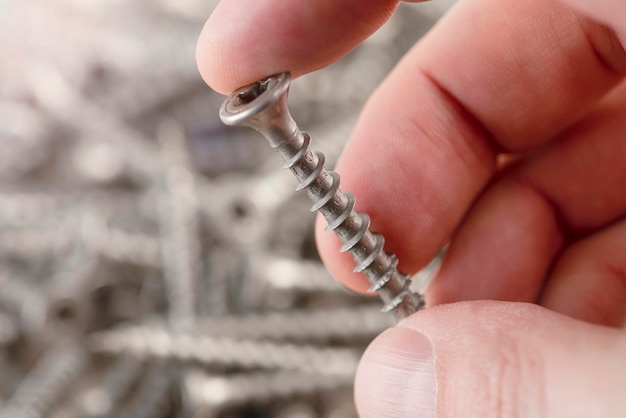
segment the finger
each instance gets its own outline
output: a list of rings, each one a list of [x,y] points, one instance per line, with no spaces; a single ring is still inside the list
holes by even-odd
[[[575,7],[589,16],[613,27],[622,33],[621,40],[626,43],[626,19],[623,18],[626,16],[626,3],[621,0],[562,0],[565,2]]]
[[[440,270],[427,289],[427,300],[429,305],[465,300],[489,299],[530,302],[536,301],[543,285],[549,267],[560,249],[564,239],[559,227],[553,208],[535,189],[519,181],[505,181],[488,192],[476,206],[453,239]]]
[[[622,221],[575,244],[566,251],[550,276],[541,298],[541,305],[574,318],[598,324],[616,327],[623,327],[626,317],[626,221]]]
[[[623,332],[578,321],[530,304],[495,302],[467,302],[436,307],[419,313],[403,321],[398,327],[388,330],[372,343],[364,355],[356,376],[355,397],[360,417],[427,418],[441,417],[494,418],[498,417],[575,418],[626,416],[625,389],[623,379],[626,368],[626,336]]]
[[[621,192],[626,181],[626,144],[623,140],[623,133],[626,127],[626,84],[613,92],[597,109],[567,131],[539,153],[520,164],[480,199],[455,235],[440,271],[428,289],[428,302],[434,304],[473,299],[494,299],[532,302],[537,300],[554,259],[564,239],[596,230],[622,217],[626,210],[626,194]]]
[[[228,94],[237,88],[273,74],[288,71],[297,76],[323,67],[338,59],[376,30],[389,18],[397,6],[398,0],[319,0],[303,2],[288,2],[277,0],[223,0],[216,8],[203,29],[197,48],[197,57],[199,69],[205,81],[218,92]]]
[[[357,195],[357,208],[371,214],[373,227],[387,237],[387,249],[398,254],[401,268],[411,274],[431,259],[449,238],[472,203],[493,175],[496,151],[528,149],[545,142],[577,119],[619,82],[621,77],[611,62],[623,60],[626,64],[626,53],[604,48],[606,41],[604,28],[580,24],[582,18],[558,3],[540,0],[519,2],[514,0],[468,0],[457,5],[422,42],[411,51],[369,101],[336,169],[342,174],[343,187]],[[331,235],[322,233],[318,225],[318,245],[322,257],[331,271],[350,288],[362,290],[366,287],[364,279],[351,273],[351,259],[336,254],[340,243]],[[613,54],[604,57],[602,51]]]

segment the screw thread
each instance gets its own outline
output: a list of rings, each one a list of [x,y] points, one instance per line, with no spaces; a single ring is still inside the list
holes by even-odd
[[[281,155],[285,163],[282,167],[289,169],[296,178],[299,184],[296,190],[304,190],[314,203],[310,211],[319,211],[329,223],[325,230],[333,230],[342,242],[341,252],[349,251],[356,263],[355,272],[363,272],[371,283],[370,291],[377,291],[385,304],[383,308],[383,312],[393,312],[397,319],[401,319],[415,312],[423,306],[423,299],[409,290],[410,278],[397,270],[398,261],[395,256],[384,251],[384,236],[370,231],[370,219],[368,215],[354,211],[355,197],[350,193],[343,192],[339,188],[340,178],[338,173],[324,169],[325,159],[324,153],[313,151],[310,146],[310,134],[298,130],[291,138],[283,141],[274,147]]]
[[[173,334],[184,334],[198,337],[209,335],[217,339],[234,339],[283,341],[288,340],[292,342],[313,341],[317,342],[326,340],[339,341],[362,340],[369,339],[393,325],[391,318],[379,314],[378,309],[368,305],[346,308],[293,310],[288,312],[271,312],[259,314],[249,314],[241,316],[229,316],[218,318],[197,318],[193,324],[183,322],[179,324],[169,324],[164,321],[125,327],[123,332],[141,332],[160,329],[166,329]]]
[[[326,268],[319,261],[311,261],[265,254],[251,258],[251,270],[255,272],[255,279],[267,284],[273,289],[284,290],[288,290],[293,292],[310,293],[340,293],[350,295],[328,272]]]
[[[339,188],[340,178],[337,173],[324,169],[325,157],[323,153],[313,151],[310,146],[310,135],[301,131],[291,117],[287,108],[287,96],[290,83],[290,73],[281,73],[237,90],[225,101],[220,110],[220,116],[223,122],[229,125],[249,126],[262,133],[273,148],[280,153],[284,161],[283,167],[289,169],[296,178],[299,184],[296,190],[304,190],[314,203],[310,211],[319,211],[328,222],[327,230],[333,230],[343,244],[341,252],[350,252],[357,265],[354,271],[364,273],[371,284],[370,291],[377,291],[385,304],[383,308],[384,312],[393,312],[398,320],[415,312],[424,305],[423,297],[410,291],[410,278],[397,270],[398,261],[395,256],[384,251],[384,240],[383,235],[370,231],[370,219],[368,215],[354,211],[355,198],[352,194],[342,192]]]
[[[344,348],[321,348],[315,345],[299,345],[248,340],[239,340],[192,335],[184,333],[174,333],[163,327],[150,327],[123,329],[98,333],[90,337],[90,348],[96,352],[106,352],[114,354],[127,354],[139,359],[159,359],[197,363],[205,365],[232,366],[251,368],[264,368],[290,370],[324,374],[352,374],[356,369],[361,352],[359,350]]]
[[[57,347],[47,351],[35,366],[33,370],[24,378],[0,413],[0,417],[5,418],[37,418],[44,417],[49,409],[53,406],[62,395],[65,389],[72,384],[82,373],[88,364],[89,354],[79,345],[70,344]]]

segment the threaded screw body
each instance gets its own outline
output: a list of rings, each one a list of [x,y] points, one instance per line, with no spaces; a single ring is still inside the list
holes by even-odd
[[[115,330],[93,334],[90,338],[90,348],[95,352],[129,355],[139,359],[158,359],[202,364],[208,366],[233,366],[249,368],[279,369],[332,375],[343,374],[352,375],[355,371],[361,354],[360,350],[349,348],[322,348],[317,345],[299,345],[266,341],[240,340],[193,335],[181,332],[173,332],[167,328],[156,326],[150,327],[122,328]]]
[[[55,404],[65,391],[83,372],[88,367],[89,355],[83,347],[74,343],[70,343],[53,348],[46,352],[33,369],[22,381],[4,407],[0,412],[0,418],[41,418],[45,416],[50,408]]]
[[[349,251],[356,263],[354,271],[364,273],[371,284],[370,291],[377,291],[385,304],[383,308],[383,312],[393,312],[398,320],[410,315],[420,309],[424,304],[423,298],[409,290],[410,278],[397,270],[398,261],[395,256],[384,251],[384,237],[380,234],[370,231],[370,219],[368,215],[354,211],[355,198],[352,194],[343,192],[339,188],[340,179],[338,173],[324,169],[325,157],[321,152],[314,152],[310,147],[310,136],[299,129],[289,114],[286,103],[290,80],[289,73],[282,73],[237,90],[225,101],[220,110],[220,117],[225,124],[252,127],[264,135],[270,144],[281,156],[285,163],[283,167],[289,169],[296,178],[299,184],[296,190],[304,190],[314,203],[310,211],[319,211],[328,222],[327,230],[333,230],[343,243],[341,252]]]

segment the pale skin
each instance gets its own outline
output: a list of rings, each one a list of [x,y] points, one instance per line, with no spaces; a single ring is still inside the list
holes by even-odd
[[[429,308],[407,319],[375,340],[364,356],[355,383],[355,399],[361,417],[626,417],[626,410],[626,208],[626,3],[622,0],[460,0],[453,10],[407,54],[368,101],[336,170],[342,175],[342,188],[357,195],[358,209],[371,214],[374,229],[386,235],[388,249],[398,254],[402,270],[414,274],[448,241],[451,247],[440,271],[426,293]],[[312,0],[305,2],[273,0],[223,0],[206,25],[199,42],[198,60],[201,73],[211,87],[224,94],[269,75],[287,70],[298,76],[335,61],[382,25],[398,5],[393,0]],[[352,259],[338,253],[339,242],[318,223],[318,246],[325,264],[342,283],[358,292],[366,290],[366,280],[352,273]]]

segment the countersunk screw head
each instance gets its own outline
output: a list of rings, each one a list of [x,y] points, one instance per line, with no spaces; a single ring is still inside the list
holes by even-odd
[[[220,110],[220,118],[225,124],[234,126],[243,124],[247,120],[255,116],[260,112],[270,106],[275,107],[276,102],[284,95],[285,97],[290,85],[290,78],[287,72],[278,75],[269,77],[249,85],[240,88],[231,94],[223,104]]]
[[[273,147],[281,145],[271,140],[275,137],[284,138],[289,138],[299,133],[299,129],[293,120],[287,107],[287,98],[291,80],[290,73],[281,73],[264,79],[239,89],[234,92],[225,100],[220,109],[220,118],[225,125],[236,126],[247,126],[255,129],[265,136]]]

